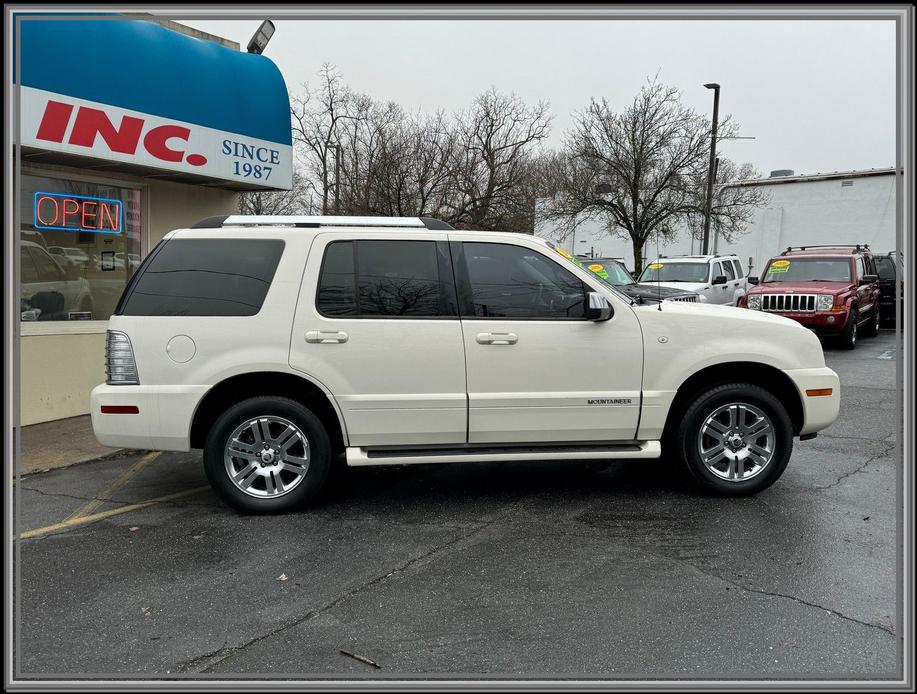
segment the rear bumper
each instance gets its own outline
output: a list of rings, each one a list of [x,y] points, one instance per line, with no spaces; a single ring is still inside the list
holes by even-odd
[[[833,370],[827,367],[788,370],[784,372],[793,382],[799,393],[803,408],[803,422],[802,427],[798,434],[803,435],[813,433],[827,427],[835,421],[839,413],[840,399],[840,385],[838,376]],[[831,395],[809,395],[806,391],[823,391],[831,388]]]
[[[90,400],[90,413],[95,436],[100,443],[107,446],[140,449],[186,451],[190,450],[190,426],[198,404],[208,390],[209,386],[110,386],[103,383],[92,390]],[[101,411],[102,405],[134,405],[140,411],[136,414],[106,414]]]

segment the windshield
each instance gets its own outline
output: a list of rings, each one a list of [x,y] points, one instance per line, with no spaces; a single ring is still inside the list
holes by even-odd
[[[762,283],[779,282],[819,281],[828,282],[851,282],[851,262],[846,259],[837,259],[797,258],[785,259],[781,258],[770,261],[765,273]]]
[[[585,265],[568,252],[556,245],[545,241],[546,244],[555,252],[567,261],[582,269],[586,269],[595,277],[614,290],[632,304],[633,300],[620,292],[611,280],[612,274],[612,267],[617,264],[613,262],[601,264],[602,270],[592,270],[592,267],[600,265],[598,264]],[[620,270],[623,274],[627,275],[626,271],[622,266]],[[607,272],[608,277],[603,276],[603,270]],[[628,284],[633,282],[628,275]]]
[[[621,286],[633,284],[634,280],[623,266],[615,261],[604,261],[602,262],[591,262],[585,265],[586,268],[605,282],[613,286]]]
[[[669,263],[661,260],[649,264],[639,278],[639,282],[685,282],[702,283],[707,281],[708,275],[708,263],[689,263],[685,262]]]

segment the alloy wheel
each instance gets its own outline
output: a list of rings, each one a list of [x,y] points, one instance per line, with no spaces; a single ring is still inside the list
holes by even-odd
[[[704,419],[697,437],[697,449],[704,466],[715,476],[729,482],[744,482],[760,474],[770,463],[775,453],[776,432],[772,420],[759,408],[747,403],[734,402],[717,407]]]
[[[300,428],[290,421],[281,417],[265,415],[249,419],[238,426],[229,437],[224,447],[224,465],[228,477],[236,487],[248,495],[260,498],[275,498],[291,492],[305,479],[309,468],[309,441]]]

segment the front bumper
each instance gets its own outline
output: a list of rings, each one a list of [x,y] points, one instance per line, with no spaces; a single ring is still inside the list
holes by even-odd
[[[793,382],[796,387],[801,399],[803,412],[803,423],[799,435],[814,433],[827,427],[835,421],[839,413],[840,401],[840,385],[838,376],[833,370],[827,367],[796,369],[783,371]],[[812,391],[822,391],[826,389],[831,389],[831,395],[810,395]]]
[[[838,335],[843,331],[847,324],[850,312],[846,309],[842,311],[798,312],[763,311],[769,315],[777,315],[794,320],[819,335]]]
[[[208,390],[209,386],[138,386],[101,384],[92,390],[90,400],[90,410],[93,429],[97,440],[105,446],[153,450],[190,451],[190,426],[198,404]],[[136,414],[109,414],[100,412],[103,405],[134,405],[140,411]]]

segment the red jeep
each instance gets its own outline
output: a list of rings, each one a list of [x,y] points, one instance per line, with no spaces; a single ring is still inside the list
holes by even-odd
[[[749,277],[748,281],[752,286],[738,304],[749,309],[776,313],[795,320],[822,337],[838,337],[843,348],[854,349],[861,328],[865,336],[872,337],[878,334],[880,321],[879,304],[880,291],[876,266],[868,246],[815,246],[791,247],[778,256],[769,260],[761,278]]]

